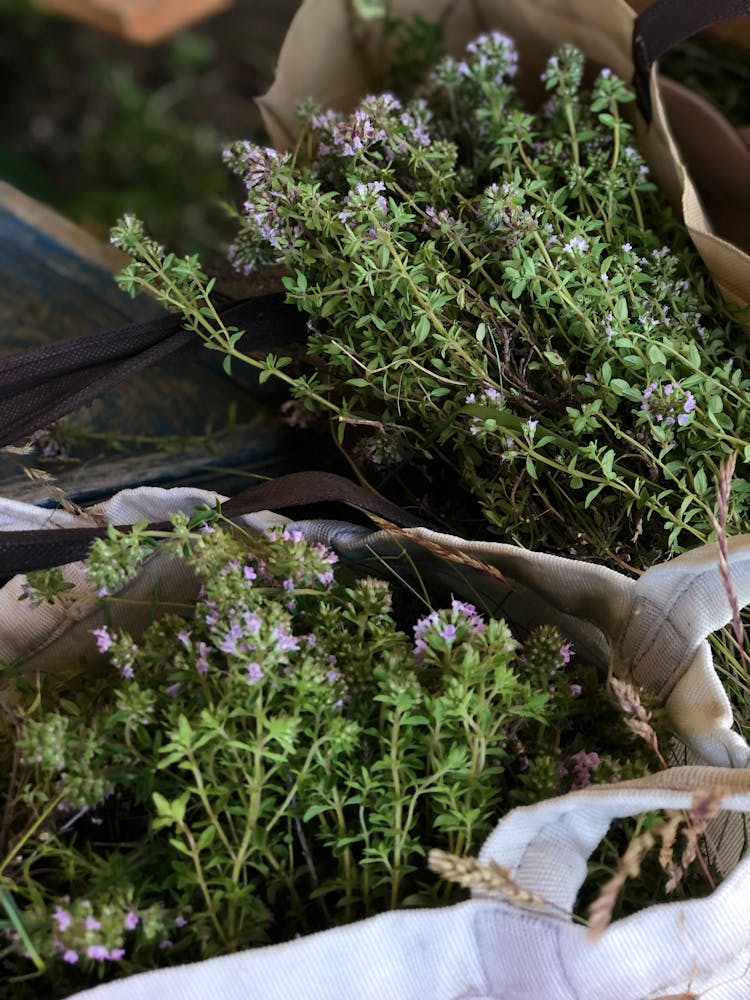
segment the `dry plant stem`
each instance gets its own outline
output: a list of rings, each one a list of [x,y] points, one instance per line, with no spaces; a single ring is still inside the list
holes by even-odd
[[[457,884],[466,889],[479,889],[491,895],[498,895],[508,902],[523,908],[545,909],[552,905],[540,896],[522,888],[513,878],[508,869],[493,861],[486,865],[482,864],[476,858],[462,857],[433,848],[428,854],[428,868],[443,879]]]
[[[641,863],[646,854],[654,845],[658,837],[662,842],[658,859],[663,869],[671,875],[666,887],[667,892],[672,892],[683,877],[686,869],[696,858],[700,859],[704,873],[713,889],[716,885],[707,870],[698,846],[698,838],[703,832],[707,824],[717,813],[721,807],[721,796],[711,790],[695,793],[690,810],[669,812],[665,820],[631,840],[614,874],[591,905],[588,912],[589,924],[588,936],[594,940],[600,937],[610,922],[617,898],[627,879],[640,875]],[[679,826],[684,823],[683,835],[686,841],[679,864],[674,861],[673,851]]]
[[[736,467],[736,454],[732,453],[720,468],[716,487],[717,507],[717,516],[711,516],[712,525],[716,533],[719,552],[719,566],[720,574],[732,615],[732,629],[743,667],[747,673],[750,664],[745,647],[744,630],[741,619],[739,601],[733,583],[729,568],[726,526],[732,478]]]
[[[614,875],[604,886],[589,908],[588,915],[588,937],[592,940],[598,939],[610,923],[617,898],[627,879],[636,877],[640,872],[642,859],[655,843],[655,833],[649,829],[631,841],[626,850]]]
[[[630,729],[644,740],[658,759],[662,768],[666,770],[668,765],[659,748],[656,734],[651,724],[651,713],[643,706],[639,693],[634,686],[612,675],[609,682],[612,690],[623,712],[626,716],[626,723]]]

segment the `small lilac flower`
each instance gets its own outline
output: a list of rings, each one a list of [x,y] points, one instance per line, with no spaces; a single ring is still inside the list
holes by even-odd
[[[299,639],[277,626],[272,630],[272,636],[276,641],[276,648],[278,652],[295,651],[299,650]]]
[[[115,961],[119,961],[124,957],[125,953],[125,949],[121,947],[117,947],[110,950],[107,956],[106,956],[108,960]]]
[[[573,785],[574,788],[583,788],[588,786],[591,782],[590,778],[591,772],[595,770],[601,762],[599,755],[595,752],[587,753],[584,749],[572,756],[574,780]]]
[[[455,625],[449,623],[444,625],[439,634],[442,639],[448,642],[452,642],[455,640],[457,631]]]
[[[85,919],[84,923],[87,930],[96,930],[101,929],[101,922],[95,918],[89,915]]]
[[[131,931],[137,927],[141,919],[135,911],[131,910],[125,916],[123,920],[123,925],[126,930]]]
[[[91,634],[95,636],[97,649],[101,653],[107,652],[110,648],[112,644],[112,638],[109,633],[107,626],[105,625],[100,628],[94,629]]]
[[[158,946],[162,950],[166,950],[170,949],[173,945],[172,941],[168,939],[163,939]]]
[[[569,687],[570,693],[573,698],[577,698],[581,695],[583,690],[581,685],[576,683],[571,683]]]
[[[243,631],[240,625],[234,622],[219,644],[219,649],[224,652],[230,654],[236,654],[238,651],[237,641],[242,637]]]
[[[249,581],[253,581],[257,579],[257,575],[256,571],[252,566],[246,565],[243,569],[243,575],[245,580]]]
[[[53,914],[53,919],[55,922],[59,931],[63,932],[71,925],[71,916],[69,912],[61,907],[57,906]]]
[[[187,925],[187,920],[183,916],[179,915],[175,919],[174,923],[176,927],[181,928]]]
[[[97,960],[103,960],[107,959],[109,954],[107,948],[99,944],[93,944],[88,947],[87,954],[89,958]]]
[[[563,247],[564,252],[571,254],[578,251],[585,252],[589,250],[589,243],[582,237],[575,235]]]
[[[254,661],[247,665],[247,684],[254,684],[261,680],[264,675],[262,668],[257,662]]]
[[[135,675],[134,670],[131,664],[127,664],[122,667],[120,672],[120,676],[124,679],[133,679]]]
[[[177,633],[177,637],[182,644],[184,645],[186,649],[190,649],[191,645],[191,631],[186,629],[182,629]]]
[[[198,643],[196,666],[198,673],[203,674],[208,673],[210,666],[207,658],[208,652],[208,645],[202,641]]]
[[[568,665],[570,661],[573,654],[573,651],[571,643],[567,642],[561,646],[560,650],[560,654],[562,661],[564,665]]]
[[[624,252],[628,252],[632,251],[632,246],[628,241],[621,246],[621,250]]]
[[[74,950],[69,948],[70,949],[66,949],[63,955],[63,961],[67,963],[72,965],[77,963],[79,959],[78,953]]]
[[[480,615],[478,614],[474,605],[453,599],[451,606],[451,610],[466,617],[467,623],[474,634],[482,634],[486,629],[486,624]]]
[[[257,634],[261,627],[262,623],[261,616],[256,612],[244,611],[242,617],[244,626],[247,631],[254,635]]]

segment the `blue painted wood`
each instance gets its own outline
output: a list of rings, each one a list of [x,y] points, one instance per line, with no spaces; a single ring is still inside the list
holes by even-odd
[[[294,467],[291,434],[278,419],[276,407],[261,402],[251,379],[231,380],[222,372],[217,356],[207,351],[203,363],[185,362],[143,372],[66,421],[71,432],[88,434],[87,441],[73,445],[64,460],[45,464],[72,499],[88,503],[127,485],[200,482],[227,491],[247,483],[247,474],[275,475]],[[132,299],[117,288],[112,274],[124,262],[115,251],[4,183],[0,183],[0,354],[6,354],[36,344],[110,328],[160,315],[161,307],[145,297]],[[50,490],[43,484],[29,481],[19,466],[41,464],[38,454],[26,458],[0,453],[0,495],[42,503]],[[231,477],[227,471],[237,469],[244,475]],[[245,427],[232,430],[234,421]]]

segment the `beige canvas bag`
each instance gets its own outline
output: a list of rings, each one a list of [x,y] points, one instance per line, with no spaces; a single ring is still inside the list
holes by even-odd
[[[556,624],[583,656],[601,667],[603,685],[608,672],[648,691],[665,709],[672,729],[700,763],[745,768],[750,761],[750,747],[733,728],[732,708],[714,667],[707,636],[732,620],[732,610],[721,577],[718,546],[712,543],[650,568],[636,580],[605,567],[501,543],[472,541],[422,528],[377,531],[340,521],[292,521],[268,510],[243,517],[244,525],[259,531],[271,523],[290,523],[313,542],[322,542],[359,573],[379,573],[385,558],[403,575],[416,572],[463,599],[481,603],[491,614],[526,628],[545,623]],[[72,666],[94,666],[99,658],[90,631],[103,623],[97,596],[81,561],[63,566],[64,577],[75,586],[70,598],[35,608],[20,600],[26,577],[17,574],[0,589],[0,659],[7,667],[0,675],[0,696],[13,701],[12,666],[31,676],[52,675]],[[8,533],[48,529],[58,537],[82,527],[82,523],[127,525],[141,519],[162,523],[172,512],[190,513],[199,505],[227,499],[199,488],[142,488],[123,491],[80,516],[0,499],[0,530]],[[149,623],[160,596],[171,601],[191,600],[196,587],[184,564],[157,551],[122,592],[109,610],[114,625],[137,633]],[[739,604],[750,603],[750,535],[729,538],[728,567]],[[486,572],[482,564],[501,573]]]
[[[554,622],[574,640],[581,654],[653,691],[664,701],[673,726],[697,759],[724,766],[674,768],[634,782],[595,787],[509,813],[483,848],[480,860],[505,865],[521,888],[547,902],[530,910],[482,896],[449,909],[395,912],[291,943],[137,976],[79,994],[81,1000],[259,1000],[371,998],[377,1000],[480,997],[513,1000],[637,1000],[710,991],[713,999],[750,996],[750,859],[738,862],[746,838],[743,814],[750,811],[750,748],[732,728],[732,710],[712,663],[706,634],[732,617],[719,572],[717,546],[705,546],[647,571],[637,581],[605,568],[498,543],[472,542],[424,528],[377,530],[336,520],[293,520],[262,510],[243,519],[256,532],[281,521],[332,547],[343,562],[360,572],[372,572],[387,559],[402,575],[410,570],[523,625]],[[614,818],[657,808],[688,809],[700,794],[723,797],[710,839],[719,868],[731,873],[710,898],[652,907],[610,926],[596,942],[569,915],[590,854]],[[0,588],[0,658],[31,675],[56,673],[69,664],[92,670],[98,657],[90,630],[102,623],[96,597],[81,562],[64,566],[64,576],[75,584],[76,599],[32,610],[19,599],[25,578],[16,576]],[[116,624],[137,633],[154,615],[149,598],[190,599],[196,587],[182,565],[157,552],[121,594],[134,603],[113,603]],[[82,516],[88,523],[131,523],[140,518],[156,522],[221,498],[205,490],[144,488],[122,492]],[[82,517],[0,499],[0,527],[6,532],[52,532],[57,540],[81,529]],[[730,539],[729,568],[740,602],[750,601],[750,536]],[[0,697],[14,696],[5,672]],[[488,573],[482,563],[502,571]]]
[[[443,26],[447,50],[458,56],[471,39],[485,30],[500,29],[514,38],[520,51],[520,84],[527,90],[540,92],[539,76],[551,52],[565,41],[576,44],[593,62],[610,68],[627,82],[635,79],[634,51],[637,55],[640,113],[636,114],[637,144],[651,167],[655,179],[684,220],[694,242],[725,298],[746,307],[750,302],[750,150],[738,132],[709,103],[690,90],[651,71],[652,65],[668,48],[706,26],[734,15],[750,13],[750,0],[658,0],[638,17],[625,0],[391,0],[358,5],[345,0],[305,0],[291,25],[279,57],[274,85],[259,102],[272,141],[279,149],[292,143],[298,127],[296,108],[310,96],[322,105],[348,109],[376,86],[377,69],[384,56],[380,18],[363,19],[352,13],[359,6],[378,10],[385,5],[390,16],[407,19],[415,15]]]

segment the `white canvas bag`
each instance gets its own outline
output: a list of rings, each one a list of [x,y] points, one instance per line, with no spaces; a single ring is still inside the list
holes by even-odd
[[[500,822],[485,844],[479,858],[486,863],[492,860],[507,868],[520,887],[547,901],[546,906],[529,910],[495,898],[476,895],[469,901],[442,909],[392,912],[285,944],[251,950],[195,964],[143,974],[76,994],[75,1000],[465,1000],[693,1000],[742,1000],[750,995],[750,859],[744,860],[708,898],[655,905],[609,925],[595,941],[584,926],[572,922],[569,913],[585,874],[588,855],[605,834],[612,819],[658,808],[688,809],[702,791],[721,792],[725,809],[750,810],[750,772],[687,766],[619,785],[597,786],[512,811]]]

